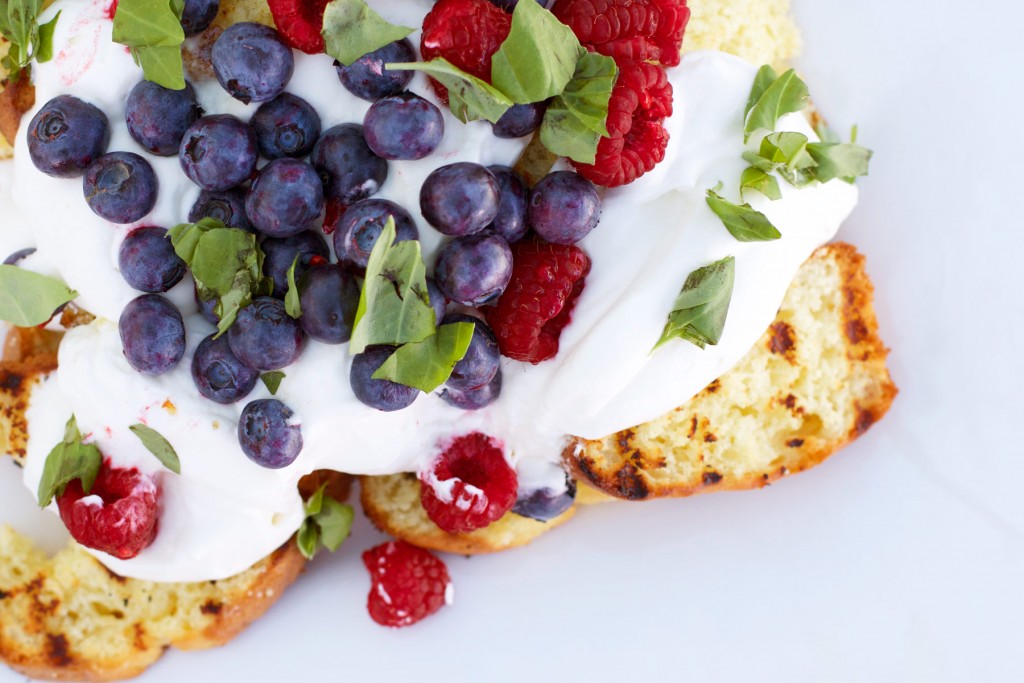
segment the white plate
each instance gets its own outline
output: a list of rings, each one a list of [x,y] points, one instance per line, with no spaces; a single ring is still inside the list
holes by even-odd
[[[817,469],[756,492],[584,509],[567,528],[540,538],[531,547],[491,557],[447,558],[457,589],[456,605],[411,629],[394,632],[374,626],[364,610],[368,581],[357,552],[382,538],[361,521],[344,553],[318,561],[270,613],[225,649],[202,653],[170,653],[142,679],[148,683],[233,679],[247,682],[297,680],[521,681],[530,680],[1014,681],[1024,677],[1018,648],[1024,640],[1024,512],[1019,486],[1024,479],[1024,447],[1018,433],[1024,405],[1024,323],[1020,173],[1019,134],[1022,6],[994,0],[973,3],[794,0],[808,43],[801,67],[820,107],[838,129],[859,122],[862,142],[877,150],[871,177],[861,183],[863,203],[840,234],[863,250],[880,295],[876,304],[900,395],[890,415],[850,448]],[[7,487],[0,488],[0,520],[15,519]],[[0,682],[22,679],[0,668]]]

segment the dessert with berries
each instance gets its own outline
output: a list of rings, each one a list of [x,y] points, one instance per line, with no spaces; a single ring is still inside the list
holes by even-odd
[[[360,476],[364,510],[379,527],[399,538],[362,554],[372,581],[368,606],[373,620],[391,627],[411,625],[452,601],[452,580],[434,551],[485,552],[521,544],[570,518],[579,502],[605,495],[634,499],[757,486],[816,463],[883,415],[893,396],[859,258],[848,246],[823,247],[856,204],[855,179],[867,173],[871,151],[829,133],[809,110],[807,87],[795,72],[752,63],[717,49],[685,52],[691,13],[715,14],[727,0],[688,5],[685,0],[532,0],[354,0],[162,3],[145,0],[59,0],[12,34],[9,88],[31,86],[37,103],[26,108],[0,179],[0,207],[18,252],[0,270],[0,316],[19,329],[51,329],[56,347],[8,358],[2,372],[19,374],[18,390],[4,393],[7,441],[40,505],[57,511],[74,540],[115,575],[155,583],[235,580],[288,549],[309,558],[346,541],[353,514],[337,477]],[[689,427],[678,414],[725,401]],[[827,365],[802,384],[785,370]],[[743,419],[711,424],[732,406]],[[837,394],[832,413],[813,402]],[[790,444],[781,459],[768,442]]]

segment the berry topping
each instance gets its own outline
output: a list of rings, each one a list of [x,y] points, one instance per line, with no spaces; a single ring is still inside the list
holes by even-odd
[[[488,168],[498,181],[499,193],[498,212],[494,220],[487,228],[502,236],[510,245],[522,239],[528,230],[527,219],[527,206],[528,188],[522,177],[513,169],[503,166],[490,166]]]
[[[577,171],[586,178],[599,185],[614,187],[630,183],[650,170],[664,159],[669,136],[662,123],[672,110],[672,88],[663,69],[653,64],[641,62],[622,65],[609,104],[607,123],[609,137],[602,137],[598,145],[595,163],[591,165],[575,164]]]
[[[367,550],[362,555],[363,562],[371,576],[371,586],[367,605],[371,618],[380,625],[394,628],[411,625],[436,612],[445,605],[451,603],[452,585],[446,567],[442,561],[427,551],[402,541],[392,541]]]
[[[327,344],[339,344],[349,341],[360,296],[360,288],[354,276],[341,265],[324,263],[312,267],[305,273],[299,283],[302,314],[299,320],[304,331],[313,339]]]
[[[444,317],[443,324],[464,322],[474,324],[474,331],[468,350],[464,356],[455,366],[446,384],[449,388],[464,391],[478,388],[487,384],[500,372],[500,352],[494,334],[483,320],[467,314],[453,313]]]
[[[428,515],[441,529],[450,533],[467,532],[486,527],[509,511],[515,503],[517,492],[517,475],[505,459],[501,442],[478,431],[455,438],[447,444],[428,471],[420,473],[421,487],[421,502]]]
[[[575,173],[561,170],[547,175],[530,191],[528,215],[529,224],[538,235],[546,241],[559,244],[572,244],[584,238],[598,223],[600,217],[601,201],[596,187],[588,180]]]
[[[184,356],[186,345],[185,330],[181,314],[171,302],[156,294],[146,294],[133,300],[123,309],[119,321],[119,330],[124,354],[129,364],[140,373],[148,375],[160,375],[172,369]]]
[[[512,510],[516,514],[543,522],[549,521],[559,516],[565,512],[573,505],[576,496],[577,486],[573,479],[566,477],[566,485],[558,489],[546,488],[535,489],[531,491],[521,492]]]
[[[235,188],[218,192],[202,191],[190,210],[188,217],[189,223],[196,223],[203,218],[209,217],[222,222],[227,226],[252,231],[252,227],[245,213],[245,190],[240,188]]]
[[[239,312],[236,321],[230,328],[227,335],[232,352],[246,365],[260,372],[267,372],[284,368],[297,360],[305,345],[306,339],[298,321],[288,315],[282,301],[269,297],[259,297]]]
[[[284,43],[276,30],[258,23],[243,22],[232,25],[224,31],[214,44],[211,55],[211,60],[218,82],[232,97],[244,103],[269,101],[283,92],[292,76],[294,69],[294,58],[290,48]]]
[[[358,269],[365,269],[371,252],[390,216],[394,219],[396,231],[396,241],[418,240],[419,236],[416,226],[410,214],[397,204],[388,200],[372,198],[357,202],[344,212],[328,230],[333,233],[332,239],[336,254],[340,262]]]
[[[434,310],[436,318],[436,324],[440,325],[444,317],[447,305],[449,303],[447,299],[438,288],[433,278],[427,276],[426,280],[428,295],[431,305]]]
[[[149,152],[161,156],[172,156],[177,154],[182,139],[186,131],[202,115],[193,86],[187,82],[183,90],[171,90],[149,81],[142,81],[133,88],[128,97],[125,115],[128,130],[133,139]]]
[[[61,95],[47,102],[35,115],[30,122],[27,135],[29,155],[36,168],[47,175],[64,178],[80,176],[92,162],[106,152],[110,137],[108,119],[104,113],[93,105],[68,95]]]
[[[319,173],[324,185],[326,197],[329,202],[339,202],[345,206],[349,206],[376,193],[388,176],[388,162],[375,154],[366,143],[362,126],[355,124],[341,124],[325,131],[313,148],[310,162]]]
[[[260,170],[249,191],[246,200],[246,214],[257,231],[271,237],[286,237],[304,232],[313,226],[324,209],[323,187],[319,176],[312,166],[301,160],[289,158],[281,158],[270,162]]]
[[[83,178],[83,193],[90,208],[99,216],[113,223],[126,224],[141,220],[155,207],[158,193],[158,179],[151,165],[141,156],[128,152],[113,152],[99,157],[87,169]]]
[[[179,161],[186,175],[204,190],[213,191],[226,191],[248,181],[255,170],[258,156],[255,134],[247,124],[230,115],[213,115],[200,118],[187,130],[179,148]]]
[[[381,158],[397,160],[419,160],[429,155],[440,145],[444,132],[444,119],[439,109],[432,103],[413,93],[407,91],[376,101],[365,114],[363,123],[365,140],[372,151]]]
[[[546,103],[532,103],[528,104],[516,104],[509,108],[491,127],[495,136],[508,139],[523,137],[532,133],[541,125],[546,108]]]
[[[60,516],[71,536],[83,546],[104,552],[123,560],[133,558],[153,542],[157,531],[157,511],[160,492],[155,482],[135,469],[114,468],[108,460],[103,463],[88,495],[84,492],[79,479],[73,479],[56,499]]]
[[[438,254],[435,270],[435,280],[438,287],[449,300],[467,306],[477,307],[488,303],[500,296],[507,286],[512,274],[512,253],[506,241],[499,235],[488,233],[456,237],[445,245]]]
[[[683,35],[691,13],[685,0],[556,0],[550,11],[571,28],[583,45],[589,49],[614,58],[620,65],[630,62],[658,62],[666,67],[679,65]]]
[[[275,399],[262,399],[251,402],[243,408],[238,427],[238,437],[241,448],[247,457],[258,465],[270,469],[278,469],[289,466],[299,455],[303,447],[303,442],[300,425],[293,421],[294,415],[293,411],[280,401]]]
[[[451,406],[464,410],[476,410],[487,406],[496,401],[500,396],[502,385],[502,374],[500,369],[489,382],[481,387],[462,391],[446,387],[441,391],[440,397]]]
[[[195,35],[205,30],[210,25],[217,15],[220,7],[220,0],[185,0],[181,15],[180,22],[186,36]]]
[[[424,19],[420,50],[425,62],[441,56],[460,69],[489,82],[491,75],[491,58],[507,37],[511,29],[512,16],[486,0],[438,0]],[[435,89],[442,100],[447,104],[447,89],[434,81]]]
[[[475,163],[459,162],[437,168],[428,175],[420,189],[420,206],[422,214],[431,225],[444,234],[456,236],[467,235],[481,231],[496,218],[498,210],[500,189],[495,176],[485,167]]]
[[[405,38],[391,43],[361,57],[348,67],[336,62],[336,67],[339,78],[344,87],[355,96],[372,102],[387,96],[395,95],[406,89],[414,74],[410,71],[390,71],[384,66],[389,63],[417,62],[417,56],[411,43]]]
[[[274,281],[273,294],[275,298],[283,299],[289,287],[287,274],[297,256],[299,257],[295,269],[295,277],[297,282],[308,268],[315,263],[329,261],[330,251],[325,239],[316,231],[308,230],[286,238],[265,238],[261,244],[264,255],[263,273]]]
[[[330,0],[267,0],[276,25],[280,31],[281,37],[288,46],[309,54],[317,54],[325,51],[325,42],[321,34],[325,9]]]
[[[251,119],[250,124],[255,132],[259,149],[262,155],[270,160],[286,157],[301,158],[309,155],[321,132],[321,120],[315,109],[305,100],[289,93],[283,93],[272,100],[261,105]]]
[[[159,293],[166,292],[183,279],[187,268],[186,264],[177,254],[171,242],[166,236],[167,231],[163,228],[150,226],[136,229],[126,237],[119,249],[119,269],[126,282],[137,290],[149,293]]]
[[[372,376],[396,350],[393,346],[373,346],[367,348],[364,352],[353,357],[350,372],[350,383],[356,398],[366,405],[384,412],[391,412],[403,409],[412,404],[421,393],[418,389],[386,380],[372,378]]]
[[[231,350],[228,337],[211,335],[200,343],[193,356],[191,371],[194,382],[201,395],[218,403],[225,404],[233,403],[245,397],[251,392],[259,378],[259,373],[242,363]]]
[[[573,307],[584,286],[585,277],[590,267],[590,259],[576,246],[551,244],[536,240],[528,240],[513,245],[513,273],[510,283],[494,308],[488,310],[487,316],[503,354],[514,359],[535,364],[554,357],[558,351],[559,336],[570,320]]]

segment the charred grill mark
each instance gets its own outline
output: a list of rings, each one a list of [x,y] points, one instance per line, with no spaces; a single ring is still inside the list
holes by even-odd
[[[865,433],[874,423],[876,419],[873,413],[869,410],[861,409],[858,414],[854,427],[854,435],[859,436]]]
[[[804,439],[798,438],[793,438],[786,442],[787,447],[796,448],[801,447],[804,443]]]
[[[627,462],[616,472],[616,490],[621,497],[631,500],[641,500],[645,498],[649,495],[649,490],[641,475],[636,468],[631,462]]]
[[[791,362],[792,362],[796,344],[795,332],[791,326],[783,321],[779,321],[772,324],[770,327],[771,336],[768,341],[768,348],[774,354],[781,355]]]
[[[200,608],[200,610],[203,614],[215,616],[220,614],[223,608],[223,603],[210,599],[205,602]]]
[[[50,663],[57,668],[65,668],[71,665],[74,661],[69,650],[69,644],[65,636],[61,634],[51,634],[47,633],[46,655]]]
[[[722,481],[723,477],[721,474],[716,471],[710,471],[703,473],[702,482],[704,486],[712,486],[717,484]]]

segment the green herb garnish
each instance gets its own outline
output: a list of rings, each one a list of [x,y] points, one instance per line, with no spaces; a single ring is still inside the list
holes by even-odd
[[[130,431],[137,436],[142,443],[160,462],[164,466],[173,473],[180,475],[181,471],[180,460],[174,449],[164,436],[155,430],[141,423],[130,426]]]
[[[779,132],[768,135],[763,139],[758,152],[746,151],[743,156],[754,168],[766,173],[777,172],[793,186],[802,187],[815,182],[827,182],[837,177],[851,183],[858,177],[867,175],[872,151],[852,143],[824,142],[810,142],[806,135],[794,132]],[[766,195],[773,199],[778,198]]]
[[[41,26],[38,22],[38,16],[42,10],[43,0],[0,0],[0,35],[10,43],[9,51],[0,64],[7,71],[8,78],[17,78],[22,70],[34,60],[40,63],[48,62],[53,57],[53,35],[60,12],[56,14],[52,20]]]
[[[680,293],[675,301],[662,335],[652,351],[656,350],[669,341],[676,338],[684,339],[703,349],[707,345],[716,345],[722,336],[732,296],[735,273],[735,259],[731,256],[689,273]]]
[[[145,79],[156,83],[168,89],[181,90],[185,87],[181,46],[185,37],[180,21],[184,4],[183,0],[120,0],[113,21],[113,40],[129,48],[136,63],[142,68]]]
[[[285,373],[278,371],[272,371],[261,374],[260,378],[270,393],[272,395],[276,395],[279,389],[281,383],[286,376]]]
[[[491,81],[493,86],[516,103],[523,104],[543,101],[563,92],[574,75],[579,59],[580,44],[573,31],[550,12],[534,2],[517,5],[513,12],[510,33],[491,59]]]
[[[594,163],[599,139],[608,135],[606,123],[610,98],[618,73],[617,66],[612,58],[581,49],[573,78],[561,94],[553,99],[546,111],[539,133],[542,142],[552,152],[581,163]]]
[[[285,297],[285,305],[287,314],[291,317],[296,319],[302,316],[302,312],[299,289],[296,283],[295,271],[299,260],[299,255],[296,255],[287,272],[287,278],[288,288]]]
[[[855,182],[856,178],[868,175],[869,165],[873,152],[867,148],[851,143],[820,142],[807,144],[807,151],[816,163],[814,170],[814,178],[820,182],[827,182],[835,178],[839,178],[849,183]]]
[[[371,378],[387,380],[419,389],[424,392],[432,392],[448,380],[456,364],[465,356],[471,342],[475,326],[471,323],[460,322],[443,325],[437,328],[437,332],[421,342],[407,343],[398,348],[373,374]]]
[[[387,69],[396,71],[409,70],[420,71],[432,77],[447,88],[449,97],[449,108],[455,116],[465,123],[482,118],[494,123],[514,104],[512,100],[493,86],[455,66],[443,58],[437,58],[428,62],[390,63],[386,65]]]
[[[745,140],[749,139],[751,135],[759,130],[774,131],[778,119],[786,114],[798,112],[805,108],[809,94],[806,84],[797,76],[795,70],[790,69],[779,77],[771,66],[765,65],[759,70],[745,108],[744,129]]]
[[[715,190],[707,190],[706,200],[708,205],[721,220],[723,224],[734,238],[741,242],[762,241],[769,241],[779,239],[781,234],[762,213],[755,210],[747,203],[740,205],[729,201],[720,196]]]
[[[78,293],[57,280],[13,265],[0,265],[0,319],[18,327],[31,327],[43,324],[50,320],[57,309],[76,298]]]
[[[333,0],[327,4],[324,13],[322,35],[325,41],[327,54],[348,66],[367,54],[408,36],[414,29],[389,23],[366,4],[365,0]]]
[[[297,545],[304,557],[311,560],[322,546],[332,552],[336,551],[349,536],[354,516],[353,508],[332,498],[324,492],[328,484],[324,483],[305,504],[305,517],[297,535]]]
[[[751,190],[759,192],[773,201],[781,198],[781,191],[777,180],[774,176],[762,169],[752,166],[745,169],[741,177],[740,186],[741,192],[745,190]]]
[[[90,492],[98,474],[102,461],[101,453],[96,446],[83,444],[75,417],[73,415],[67,422],[63,441],[53,448],[47,456],[38,488],[37,496],[40,507],[44,508],[48,506],[56,495],[60,495],[70,481],[79,480],[86,495]]]

